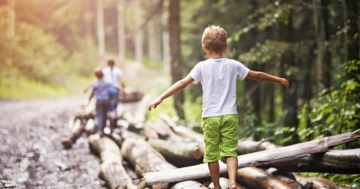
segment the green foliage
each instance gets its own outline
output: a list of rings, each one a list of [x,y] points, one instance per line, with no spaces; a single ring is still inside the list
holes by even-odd
[[[340,174],[322,173],[301,173],[302,176],[312,177],[316,177],[325,178],[329,180],[334,181],[339,184],[350,187],[355,188],[359,188],[360,186],[360,175],[358,174],[354,174],[344,175]]]
[[[339,88],[333,87],[325,90],[309,102],[304,105],[299,116],[301,122],[298,130],[301,140],[305,141],[308,137],[313,135],[317,138],[323,137],[325,133],[329,132],[333,135],[348,132],[352,132],[359,128],[356,127],[360,122],[360,114],[359,116],[360,104],[359,100],[360,98],[360,83],[352,79],[344,81]],[[344,66],[347,71],[352,71],[357,70],[360,66],[360,61],[350,61]],[[306,123],[308,119],[311,124],[309,128]],[[360,78],[360,73],[356,75]],[[345,77],[344,73],[341,77]]]

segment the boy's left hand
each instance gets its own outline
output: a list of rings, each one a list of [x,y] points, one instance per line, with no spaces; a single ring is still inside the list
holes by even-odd
[[[150,109],[155,109],[162,101],[162,99],[160,98],[158,98],[156,99],[150,103],[149,107],[148,108],[150,112],[152,110]]]
[[[284,86],[287,90],[289,87],[289,82],[284,78],[280,78],[278,82],[279,85]]]

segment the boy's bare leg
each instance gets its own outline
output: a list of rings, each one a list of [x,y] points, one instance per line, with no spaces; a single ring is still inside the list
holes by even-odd
[[[214,189],[221,189],[221,187],[219,183],[219,179],[220,175],[219,170],[219,165],[218,161],[214,162],[209,162],[208,165],[212,181],[214,185]]]
[[[236,183],[236,174],[238,169],[237,164],[237,158],[233,157],[227,157],[226,159],[227,169],[228,167],[229,182],[229,186],[230,188],[228,189],[235,189],[237,188],[236,184],[233,183]]]

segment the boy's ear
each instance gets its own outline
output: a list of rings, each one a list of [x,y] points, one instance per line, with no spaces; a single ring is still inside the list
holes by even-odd
[[[223,50],[223,52],[225,52],[227,48],[227,44],[226,44]]]

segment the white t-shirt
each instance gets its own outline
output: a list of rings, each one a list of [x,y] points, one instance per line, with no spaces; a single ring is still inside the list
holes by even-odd
[[[106,67],[102,69],[102,71],[104,75],[104,80],[109,83],[113,86],[120,89],[120,88],[119,84],[118,79],[122,77],[122,73],[120,69],[116,67],[113,67],[113,69],[110,69],[110,67]]]
[[[197,64],[195,66],[188,75],[194,79],[194,83],[196,84],[200,81],[202,85],[203,94],[202,111],[202,117],[208,117],[226,115],[233,114],[237,114],[236,99],[236,83],[237,79],[241,80],[245,79],[249,72],[249,68],[248,68],[238,61],[232,59],[222,58],[215,59],[208,59]]]

